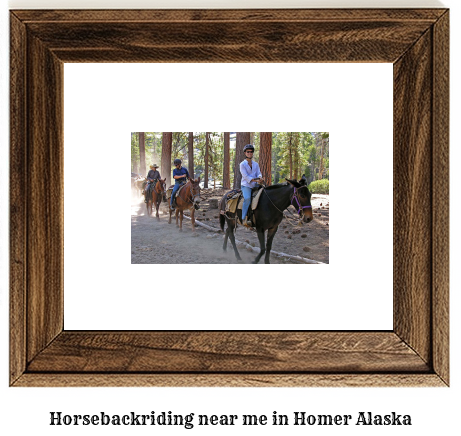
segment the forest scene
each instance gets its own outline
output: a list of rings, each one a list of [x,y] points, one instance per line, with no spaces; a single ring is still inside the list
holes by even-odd
[[[131,214],[132,264],[168,263],[251,263],[266,251],[265,263],[329,264],[329,132],[131,132]],[[255,185],[254,194],[261,191],[259,203],[254,212],[248,212],[253,221],[252,228],[242,226],[240,204],[235,221],[229,221],[222,216],[231,217],[225,211],[227,193],[238,195],[242,184],[241,163],[251,154],[250,163],[257,162],[262,178]],[[187,168],[191,189],[189,203],[181,210],[170,210],[171,188],[176,181],[173,175],[175,168]],[[160,174],[160,182],[155,186],[159,194],[144,192],[149,171],[154,169]],[[273,202],[282,191],[286,193],[279,206]],[[243,148],[249,143],[255,149],[246,155]],[[271,228],[264,228],[263,221],[273,218]],[[234,234],[238,253],[234,253],[231,241]],[[231,223],[232,228],[227,239],[226,232]],[[261,234],[265,234],[265,241],[261,244]],[[184,186],[181,192],[186,193],[188,187]]]

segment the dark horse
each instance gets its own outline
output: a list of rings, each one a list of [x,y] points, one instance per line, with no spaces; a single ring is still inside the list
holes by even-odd
[[[161,202],[166,200],[166,177],[165,179],[161,179],[157,181],[153,187],[147,188],[149,189],[146,193],[146,200],[147,200],[146,204],[147,212],[148,216],[151,216],[153,211],[153,205],[155,205],[156,211],[156,217],[158,220],[160,219],[159,214],[159,207]]]
[[[191,214],[192,231],[195,232],[195,219],[194,215],[196,206],[198,208],[201,199],[200,196],[200,178],[196,179],[190,179],[182,188],[175,200],[176,205],[175,209],[176,225],[182,232],[182,228],[183,214],[184,210],[191,210],[190,214]],[[169,224],[171,224],[171,218],[173,210],[170,207],[169,212],[170,213],[169,220]],[[179,225],[178,222],[178,217],[179,218]]]
[[[273,239],[282,220],[283,216],[283,211],[292,204],[298,211],[300,218],[307,223],[313,219],[311,201],[311,194],[307,186],[307,180],[304,175],[299,181],[286,179],[288,183],[273,185],[262,189],[266,190],[260,196],[257,208],[254,212],[254,219],[261,250],[255,259],[253,263],[257,264],[265,253],[265,264],[270,263],[270,253]],[[224,225],[226,220],[228,227],[224,238],[223,250],[227,249],[228,238],[230,238],[237,259],[241,260],[240,256],[235,243],[234,229],[236,228],[236,215],[227,211],[226,215],[220,214],[220,226],[222,231],[224,231]],[[237,214],[241,221],[241,210],[237,209]],[[221,208],[225,205],[224,197],[221,201]],[[268,230],[266,244],[264,231]]]

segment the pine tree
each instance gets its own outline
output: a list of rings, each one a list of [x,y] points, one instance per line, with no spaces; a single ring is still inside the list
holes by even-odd
[[[234,166],[234,180],[233,189],[240,189],[241,183],[240,163],[245,159],[243,149],[245,145],[250,143],[250,132],[237,132],[236,146]]]
[[[272,132],[261,132],[260,135],[259,160],[259,164],[261,171],[262,176],[267,185],[271,185],[272,182],[271,177],[271,171],[272,149]]]
[[[194,136],[193,132],[189,132],[188,141],[188,169],[190,177],[193,179],[195,178],[194,171]]]
[[[208,188],[209,166],[209,137],[210,133],[206,131],[205,138],[205,165],[204,184],[204,188]]]
[[[145,148],[145,137],[144,132],[138,132],[139,140],[139,145],[140,165],[140,169],[141,175],[145,176],[147,174],[146,169]]]
[[[161,171],[162,177],[166,178],[166,182],[167,186],[171,185],[172,176],[171,169],[172,145],[172,132],[163,132],[162,139],[162,150],[161,167]]]
[[[230,166],[229,168],[230,162],[230,132],[225,132],[224,135],[224,148],[223,171],[223,188],[226,189],[230,189]]]

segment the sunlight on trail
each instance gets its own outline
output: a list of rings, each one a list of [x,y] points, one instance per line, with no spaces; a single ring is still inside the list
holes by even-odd
[[[140,213],[140,212],[142,209],[141,205],[137,204],[132,204],[131,207],[131,215],[133,216],[144,215],[144,213]]]

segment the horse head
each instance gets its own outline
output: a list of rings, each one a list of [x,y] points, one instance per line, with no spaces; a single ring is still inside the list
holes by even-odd
[[[200,193],[200,177],[197,179],[190,179],[191,186],[190,191],[192,199],[192,204],[193,202],[194,206],[199,204],[202,199],[201,200]]]
[[[312,208],[311,201],[311,194],[308,188],[307,184],[307,180],[304,174],[299,181],[286,179],[294,188],[294,192],[292,198],[292,202],[293,206],[298,209],[298,214],[302,216],[303,222],[307,223],[313,220]]]
[[[166,196],[166,177],[164,180],[160,179],[157,181],[156,188],[157,193],[162,196],[162,201],[165,202],[167,201]]]

